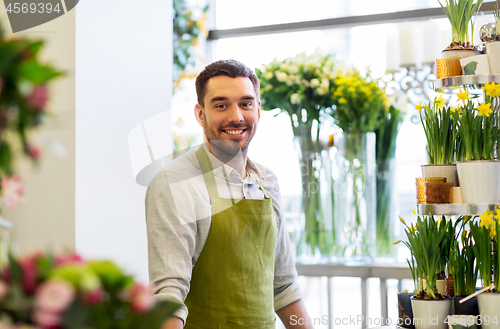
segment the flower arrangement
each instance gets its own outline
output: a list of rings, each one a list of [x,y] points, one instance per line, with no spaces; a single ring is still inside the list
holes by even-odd
[[[438,274],[444,270],[443,263],[446,264],[448,260],[448,256],[455,238],[456,225],[462,220],[457,220],[457,224],[453,225],[450,219],[448,222],[444,216],[436,220],[433,216],[417,216],[417,220],[415,224],[408,226],[402,217],[399,218],[405,227],[405,231],[408,241],[402,241],[410,249],[412,257],[407,261],[411,271],[415,286],[417,297],[421,299],[441,299],[442,297],[437,290],[436,282]],[[426,288],[422,289],[421,283],[424,278],[426,281]],[[402,242],[398,240],[396,243]]]
[[[339,72],[334,81],[336,87],[333,91],[334,101],[333,117],[337,125],[347,134],[356,135],[374,131],[381,126],[381,116],[385,114],[388,109],[386,105],[386,94],[380,87],[377,81],[372,78],[369,71],[366,76],[362,76],[360,72],[354,69]]]
[[[5,206],[12,207],[19,201],[23,199],[23,190],[20,186],[20,179],[15,174],[14,161],[17,153],[22,152],[35,162],[39,160],[41,153],[39,149],[33,142],[30,133],[35,129],[42,125],[44,117],[47,115],[46,106],[49,94],[48,83],[61,74],[58,70],[40,61],[37,55],[44,44],[40,41],[34,41],[16,38],[7,39],[0,25],[0,181],[0,195],[8,195],[3,201]]]
[[[11,254],[8,266],[2,269],[0,284],[0,323],[3,328],[35,328],[40,329],[59,328],[63,329],[78,328],[122,329],[151,328],[160,328],[165,319],[175,311],[179,305],[168,302],[157,302],[148,287],[135,281],[111,261],[86,261],[76,254],[67,254],[55,256],[49,254],[38,253],[16,260]]]
[[[493,160],[494,156],[495,146],[500,138],[500,108],[499,104],[500,91],[500,87],[493,82],[490,84],[486,83],[482,88],[485,92],[485,102],[478,104],[474,103],[469,95],[467,90],[461,90],[458,95],[459,101],[459,107],[453,113],[453,118],[457,123],[460,144],[457,150],[457,160],[462,160],[466,161],[473,160]]]
[[[470,223],[470,234],[474,240],[473,249],[480,275],[480,278],[483,284],[483,287],[490,287],[490,292],[500,292],[498,287],[491,288],[493,281],[496,285],[500,279],[500,270],[499,254],[498,252],[500,243],[498,237],[500,233],[500,226],[497,224],[500,219],[500,207],[496,207],[495,211],[484,211],[483,215],[479,216],[479,222],[477,221]]]
[[[389,256],[393,253],[392,246],[394,239],[394,220],[393,212],[394,205],[391,201],[391,196],[395,193],[393,180],[396,148],[396,141],[400,128],[405,116],[405,112],[391,105],[388,109],[382,116],[382,124],[375,130],[376,140],[376,153],[377,175],[376,186],[377,190],[376,194],[377,198],[376,241],[377,256]]]
[[[452,164],[456,162],[456,153],[458,130],[458,122],[454,119],[452,113],[457,109],[445,105],[445,100],[440,96],[435,98],[432,103],[423,104],[423,101],[416,105],[415,109],[419,111],[421,121],[427,141],[427,148],[429,164]]]
[[[484,0],[477,0],[474,4],[474,0],[446,0],[445,6],[438,0],[444,12],[451,23],[452,31],[452,43],[445,49],[476,49],[473,45],[473,34],[475,22],[475,18]]]
[[[332,175],[324,172],[329,164],[328,154],[324,151],[324,145],[320,140],[320,132],[329,108],[334,104],[333,92],[335,88],[335,70],[336,64],[332,56],[317,51],[307,57],[305,52],[294,57],[280,61],[276,59],[261,69],[256,69],[256,73],[261,83],[261,94],[262,110],[280,109],[281,113],[288,113],[298,152],[301,171],[302,187],[302,207],[305,214],[305,221],[303,235],[297,245],[297,254],[308,252],[313,255],[317,253],[326,256],[332,253],[335,243],[335,235],[332,215],[327,214],[325,208],[328,203],[333,204],[331,197],[324,200],[321,195],[322,188],[321,177],[326,178],[328,183]],[[308,245],[309,252],[303,248],[304,244]]]

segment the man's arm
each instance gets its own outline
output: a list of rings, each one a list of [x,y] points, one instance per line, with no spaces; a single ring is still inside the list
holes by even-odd
[[[175,317],[171,317],[164,322],[161,328],[162,329],[182,329],[184,325],[184,324],[183,320],[179,318],[174,316]]]
[[[308,315],[302,300],[298,300],[276,311],[276,313],[280,318],[283,323],[287,329],[314,329]]]

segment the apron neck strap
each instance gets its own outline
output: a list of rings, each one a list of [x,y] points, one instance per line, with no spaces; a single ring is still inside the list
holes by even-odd
[[[213,170],[208,157],[202,144],[196,153],[199,162],[201,167],[207,189],[211,197],[219,197],[214,175]]]

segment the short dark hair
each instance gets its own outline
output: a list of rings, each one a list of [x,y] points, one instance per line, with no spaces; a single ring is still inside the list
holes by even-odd
[[[222,76],[227,76],[232,78],[241,77],[245,77],[250,79],[253,85],[257,98],[260,98],[260,85],[259,80],[253,70],[252,70],[239,61],[233,60],[219,60],[208,65],[204,69],[196,78],[196,90],[198,103],[204,106],[204,98],[206,91],[206,85],[211,77]]]

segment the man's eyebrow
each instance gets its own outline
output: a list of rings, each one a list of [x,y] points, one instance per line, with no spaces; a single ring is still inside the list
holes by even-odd
[[[210,101],[211,103],[219,101],[223,101],[228,100],[228,98],[223,96],[217,96],[210,99]],[[241,97],[240,100],[255,100],[255,97],[251,95],[245,95]]]

